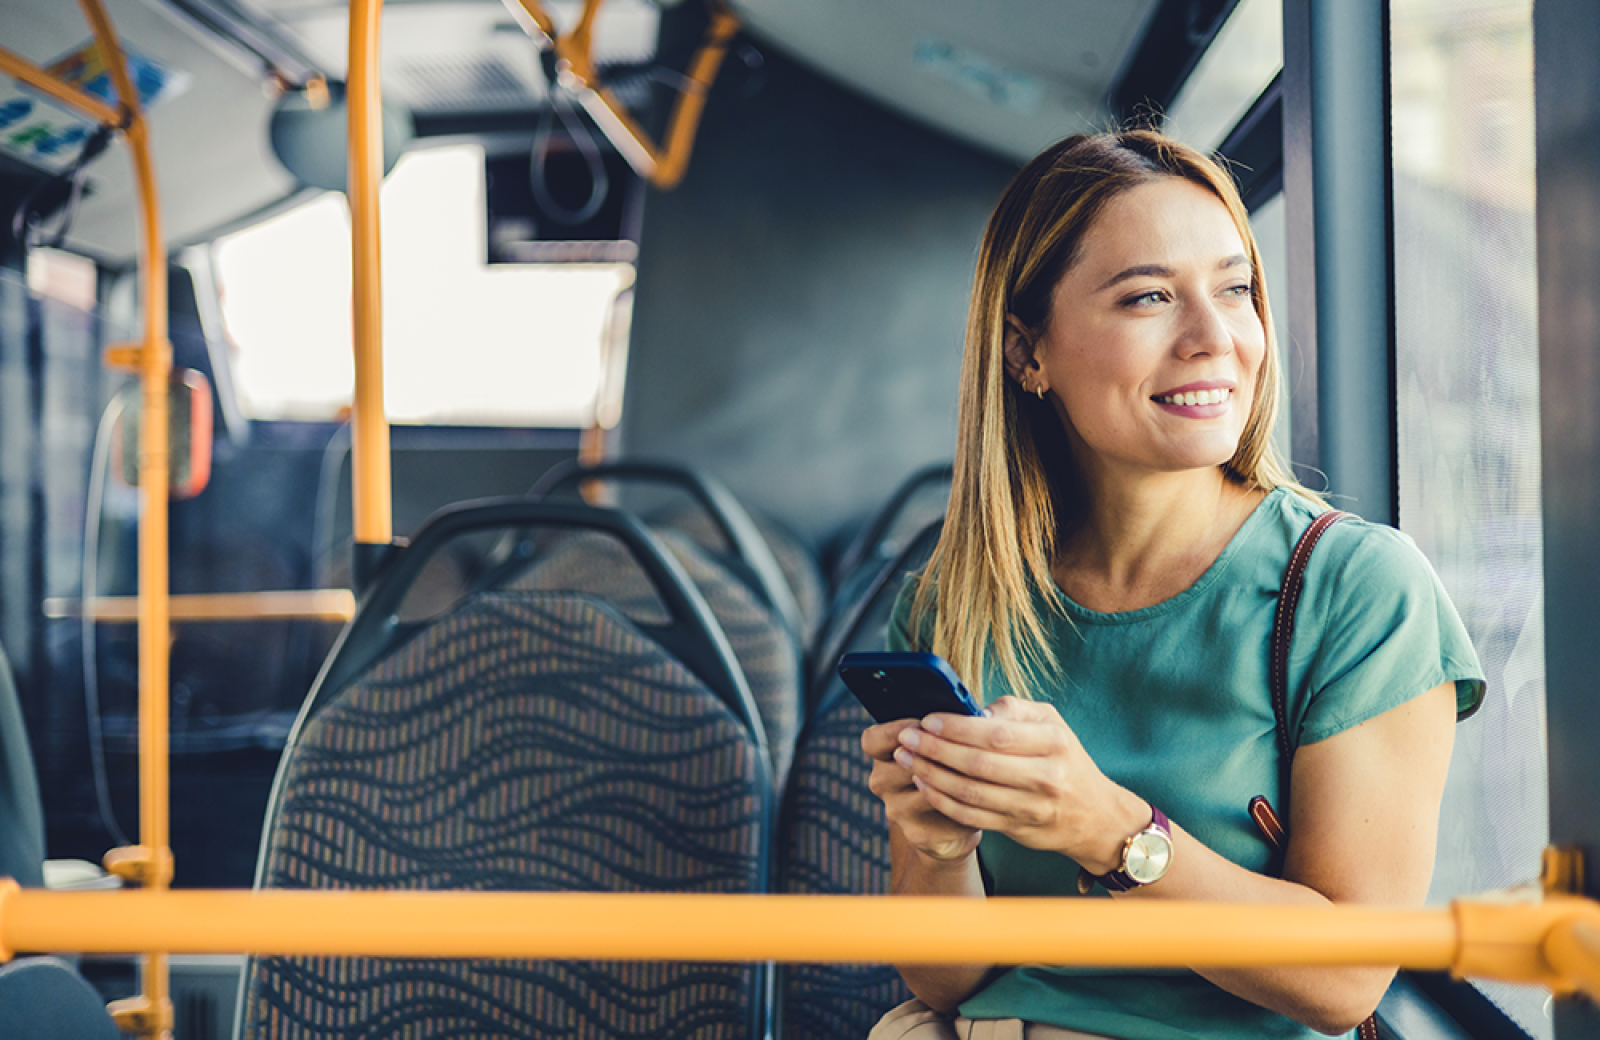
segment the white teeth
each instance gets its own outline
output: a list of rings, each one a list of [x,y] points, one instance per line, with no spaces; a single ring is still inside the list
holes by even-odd
[[[1158,403],[1187,406],[1219,404],[1228,399],[1230,391],[1224,388],[1202,391],[1177,393],[1158,398]]]

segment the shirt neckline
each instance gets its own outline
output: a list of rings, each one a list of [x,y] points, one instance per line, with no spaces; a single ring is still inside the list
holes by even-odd
[[[1269,505],[1276,504],[1289,491],[1283,486],[1271,490],[1253,510],[1205,572],[1188,587],[1166,600],[1144,607],[1128,611],[1102,612],[1080,605],[1052,582],[1058,602],[1064,613],[1073,620],[1094,624],[1108,625],[1136,623],[1164,615],[1180,608],[1201,595],[1223,575],[1242,546],[1254,537],[1257,529],[1268,522]]]

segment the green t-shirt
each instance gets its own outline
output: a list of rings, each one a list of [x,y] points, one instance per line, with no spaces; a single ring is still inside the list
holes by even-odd
[[[1033,693],[1054,705],[1105,774],[1152,803],[1209,848],[1254,872],[1276,872],[1275,858],[1246,811],[1256,794],[1283,806],[1268,670],[1268,645],[1277,595],[1292,546],[1320,509],[1298,495],[1278,488],[1258,506],[1210,568],[1189,588],[1167,601],[1135,611],[1102,614],[1063,599],[1067,618],[1045,611],[1063,678]],[[1290,656],[1288,717],[1299,746],[1329,738],[1447,681],[1456,681],[1459,717],[1475,711],[1484,696],[1483,672],[1458,616],[1429,564],[1407,536],[1387,527],[1350,519],[1327,530],[1307,567]],[[1229,994],[1187,969],[1154,973],[1028,965],[1005,971],[960,1006],[968,1018],[1017,1018],[1132,1040],[1319,1036],[1309,1028]],[[984,835],[979,854],[999,896],[1077,896],[1077,864],[1056,854],[1027,849],[994,832]],[[896,604],[889,631],[890,650],[922,649],[932,640],[912,640],[908,628],[911,582]],[[1000,671],[992,669],[983,686],[990,701],[1009,690]]]

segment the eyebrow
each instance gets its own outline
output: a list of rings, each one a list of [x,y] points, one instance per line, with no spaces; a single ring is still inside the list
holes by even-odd
[[[1130,279],[1144,277],[1173,278],[1177,273],[1171,268],[1157,264],[1144,264],[1130,267],[1118,273],[1097,288],[1096,294]],[[1226,270],[1243,265],[1248,266],[1250,262],[1247,255],[1240,253],[1224,258],[1217,266],[1217,270]]]

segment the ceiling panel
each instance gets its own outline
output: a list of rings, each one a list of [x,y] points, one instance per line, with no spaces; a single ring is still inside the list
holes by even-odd
[[[1155,7],[1152,0],[732,0],[754,35],[850,87],[970,143],[1021,161],[1066,134],[1108,123],[1104,100]],[[122,38],[140,52],[188,76],[188,89],[150,112],[150,127],[167,236],[174,245],[193,240],[290,195],[297,185],[271,154],[266,130],[274,102],[259,58],[207,36],[162,0],[106,0]],[[386,95],[427,113],[515,111],[536,106],[545,92],[534,49],[499,0],[389,1],[384,12],[382,59]],[[346,6],[307,0],[188,0],[246,14],[335,77],[344,74]],[[138,241],[130,165],[120,142],[91,168],[92,194],[81,209],[70,240],[75,247],[112,259],[132,258]],[[76,4],[32,0],[5,11],[5,45],[40,63],[56,57],[90,39]],[[601,63],[638,61],[653,54],[659,9],[651,0],[607,0],[595,37]],[[559,22],[572,23],[581,0],[554,0],[548,6]]]
[[[1103,101],[1155,9],[1156,0],[893,0],[731,0],[753,31],[788,53],[885,104],[968,141],[1022,161],[1046,145],[1073,132],[1104,126],[1110,118]]]
[[[272,105],[262,88],[262,78],[249,57],[209,40],[171,10],[145,0],[106,0],[107,11],[125,45],[189,78],[187,88],[149,112],[150,137],[166,238],[178,243],[285,196],[295,184],[271,155],[265,129]],[[91,192],[79,211],[68,242],[71,246],[111,259],[129,259],[137,252],[139,231],[130,159],[120,139],[90,169]],[[31,4],[5,13],[5,46],[36,63],[45,63],[91,40],[91,33],[76,3]],[[204,169],[189,158],[204,154]]]

